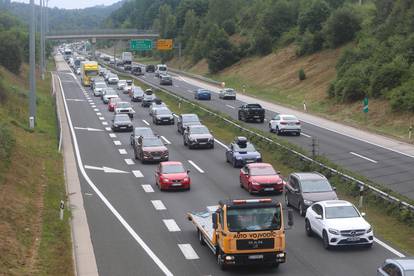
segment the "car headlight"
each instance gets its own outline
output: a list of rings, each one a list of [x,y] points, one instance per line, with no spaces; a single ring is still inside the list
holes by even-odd
[[[118,124],[114,124],[114,127],[118,127]]]
[[[261,155],[260,155],[255,158],[257,159],[261,159]]]
[[[191,141],[195,141],[196,139],[193,137],[189,136],[189,140]]]
[[[335,229],[330,228],[328,229],[329,233],[336,235],[339,235],[341,233],[339,231]]]
[[[128,124],[128,127],[132,127],[132,124]]]
[[[166,183],[170,181],[169,180],[168,178],[164,178],[163,181],[164,182]]]
[[[252,182],[252,185],[257,186],[261,185],[260,184],[256,182]]]
[[[313,204],[313,201],[309,200],[305,200],[304,198],[304,203],[305,205],[309,205]]]
[[[366,233],[368,233],[372,232],[372,227],[370,226],[366,231]]]
[[[187,178],[186,176],[183,180],[183,182],[188,182],[189,180],[188,176]]]

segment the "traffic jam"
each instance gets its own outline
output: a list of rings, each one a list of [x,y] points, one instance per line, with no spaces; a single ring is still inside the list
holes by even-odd
[[[292,210],[295,209],[305,220],[304,234],[320,239],[320,245],[327,249],[344,246],[372,247],[374,240],[373,228],[364,218],[365,214],[350,202],[338,198],[336,190],[324,175],[316,172],[294,172],[285,178],[272,164],[266,162],[261,153],[247,137],[236,136],[229,145],[224,145],[223,158],[229,167],[233,167],[240,181],[239,186],[246,194],[245,198],[237,199],[218,200],[216,206],[209,206],[205,211],[188,213],[187,218],[194,225],[200,244],[210,249],[215,256],[218,264],[222,270],[234,265],[268,265],[275,268],[287,261],[285,236],[294,224]],[[80,55],[66,55],[63,48],[62,53],[70,66],[79,77],[80,82],[88,94],[100,100],[113,115],[110,126],[112,132],[127,132],[135,160],[142,166],[155,163],[154,180],[155,187],[161,191],[179,191],[186,192],[193,188],[190,169],[181,160],[174,160],[169,151],[170,142],[151,128],[151,121],[153,125],[176,129],[176,135],[182,137],[182,144],[189,150],[194,150],[201,154],[206,150],[213,150],[219,141],[214,137],[214,133],[202,122],[197,114],[176,114],[162,101],[156,95],[154,89],[145,89],[134,83],[134,79],[120,79],[116,72],[122,72],[137,76],[154,72],[161,85],[172,85],[173,79],[168,73],[168,68],[165,64],[138,66],[129,61],[118,60],[105,56],[99,61],[89,61]],[[270,132],[278,134],[301,135],[301,121],[294,116],[287,114],[278,114],[267,122]],[[238,111],[238,120],[264,122],[265,110],[258,104],[253,103],[242,105]],[[210,101],[213,93],[206,89],[197,89],[194,93],[194,99],[198,101]],[[236,99],[238,93],[232,88],[223,88],[219,94],[219,100]],[[134,126],[136,120],[144,120],[147,126]],[[281,195],[284,202],[277,201],[272,195]],[[146,110],[147,116],[143,116],[139,109]],[[110,71],[110,65],[117,70]],[[200,206],[200,210],[206,207]]]

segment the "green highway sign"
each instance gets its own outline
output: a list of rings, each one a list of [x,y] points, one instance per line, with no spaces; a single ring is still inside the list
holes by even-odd
[[[368,97],[365,97],[363,101],[363,111],[364,113],[368,113]]]
[[[153,48],[153,44],[152,40],[148,39],[144,39],[142,40],[131,40],[130,43],[130,49],[134,51],[143,51],[150,50]]]

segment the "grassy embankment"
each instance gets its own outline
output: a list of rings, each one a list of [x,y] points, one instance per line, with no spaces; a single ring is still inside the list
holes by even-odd
[[[414,142],[414,137],[409,141],[408,136],[409,125],[414,124],[414,114],[405,112],[400,113],[392,112],[388,102],[382,99],[370,99],[368,118],[362,111],[362,102],[347,104],[340,104],[329,98],[326,92],[331,81],[335,78],[336,72],[335,67],[340,54],[344,48],[333,50],[325,50],[308,56],[300,57],[295,56],[295,46],[289,46],[264,57],[255,57],[247,58],[215,75],[208,74],[208,65],[204,59],[194,66],[184,59],[180,62],[175,59],[168,64],[175,68],[181,67],[190,72],[202,75],[220,81],[224,81],[228,87],[233,87],[242,92],[244,86],[246,94],[251,96],[297,109],[303,111],[303,102],[306,101],[308,112],[336,121],[367,130],[393,137],[410,142]],[[298,72],[300,68],[304,69],[306,76],[305,81],[299,81]]]
[[[391,207],[380,200],[369,195],[361,211],[368,213],[366,219],[374,226],[376,236],[396,247],[410,254],[414,254],[414,226],[411,219],[404,222],[401,217],[397,218],[396,214],[391,211]],[[199,109],[188,104],[182,103],[179,107],[177,99],[161,91],[157,91],[157,97],[163,100],[170,107],[173,112],[180,113],[197,113],[205,125],[214,132],[215,137],[226,143],[230,143],[236,135],[246,135],[246,133],[242,133],[239,129],[235,128]],[[275,147],[270,148],[265,144],[255,140],[256,145],[263,154],[264,161],[271,163],[285,176],[294,171],[303,170],[303,164],[292,158],[288,161],[289,157],[284,152],[276,150]],[[350,201],[357,205],[359,200],[357,186],[346,183],[335,177],[331,177],[330,181],[336,186],[339,197]],[[145,88],[148,88],[145,84],[135,81]],[[307,169],[312,171],[312,168]]]
[[[45,81],[37,80],[37,125],[35,130],[28,129],[28,65],[23,65],[21,74],[17,76],[0,67],[0,77],[2,84],[0,88],[6,97],[0,104],[0,125],[9,130],[9,139],[14,141],[8,160],[0,160],[0,167],[4,168],[0,173],[0,275],[73,275],[72,249],[69,224],[70,212],[66,211],[64,221],[59,221],[59,208],[60,200],[65,200],[66,195],[65,190],[62,157],[58,150],[58,132],[54,99],[51,95],[51,76],[47,73]],[[54,64],[50,63],[48,68],[54,68]]]

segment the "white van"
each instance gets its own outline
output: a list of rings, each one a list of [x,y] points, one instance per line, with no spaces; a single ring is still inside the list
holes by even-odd
[[[163,64],[159,64],[156,66],[155,75],[157,77],[161,76],[159,75],[162,74],[166,74],[167,72],[167,65]]]

